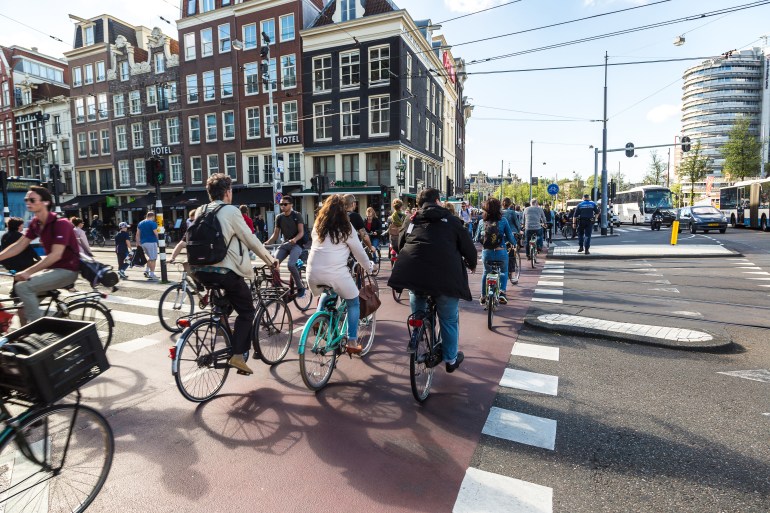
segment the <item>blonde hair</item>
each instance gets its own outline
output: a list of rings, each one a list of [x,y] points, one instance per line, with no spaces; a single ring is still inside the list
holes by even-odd
[[[394,199],[392,202],[392,208],[396,210],[401,210],[402,206],[403,208],[403,204],[402,200],[398,199]]]
[[[372,207],[368,207],[366,211],[367,216],[371,215],[374,217],[376,217],[376,212],[374,208]]]
[[[444,203],[444,207],[449,210],[452,215],[456,216],[457,214],[455,206],[453,203],[447,201],[447,202]]]

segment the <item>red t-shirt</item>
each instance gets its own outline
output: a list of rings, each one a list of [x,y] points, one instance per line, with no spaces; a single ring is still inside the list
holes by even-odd
[[[254,225],[251,219],[245,214],[243,214],[243,216],[244,220],[250,229],[253,235],[255,232],[255,230]]]
[[[60,219],[55,213],[49,213],[48,219],[43,227],[38,218],[34,217],[30,223],[25,233],[26,238],[33,240],[39,237],[46,254],[51,254],[53,244],[58,244],[65,245],[66,247],[60,259],[49,267],[52,268],[60,268],[78,272],[80,268],[79,247],[74,231],[74,227],[70,221],[64,218]]]

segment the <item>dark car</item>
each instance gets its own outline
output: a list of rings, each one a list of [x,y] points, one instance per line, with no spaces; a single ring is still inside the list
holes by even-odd
[[[675,211],[668,209],[660,209],[655,211],[662,216],[661,222],[663,226],[671,227],[677,216]]]
[[[695,234],[699,230],[703,230],[706,234],[711,230],[719,230],[720,233],[725,233],[727,228],[727,219],[719,210],[712,206],[694,206],[682,208],[680,212],[680,224],[683,228],[687,228],[691,233]]]

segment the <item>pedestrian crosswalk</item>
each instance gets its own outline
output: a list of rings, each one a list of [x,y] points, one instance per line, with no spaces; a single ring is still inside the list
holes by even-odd
[[[563,261],[548,260],[545,264],[532,299],[533,302],[545,303],[562,304],[563,302],[562,295],[563,297],[564,275],[565,269]]]
[[[641,226],[623,225],[623,227],[618,228],[614,228],[614,232],[622,233],[637,232],[643,231],[646,232],[650,232],[651,230],[649,226],[645,227],[646,226]]]

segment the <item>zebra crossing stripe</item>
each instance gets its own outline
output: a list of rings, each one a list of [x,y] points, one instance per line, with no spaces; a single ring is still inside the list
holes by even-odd
[[[503,376],[499,383],[501,387],[512,388],[539,393],[547,395],[556,396],[558,387],[558,376],[554,376],[513,369],[507,368],[504,372]]]
[[[527,445],[538,447],[545,449],[554,450],[557,422],[553,420],[504,409],[493,406],[482,430],[483,434]]]
[[[526,343],[517,341],[514,345],[511,352],[511,356],[519,356],[549,360],[554,361],[559,361],[559,348],[555,347]]]
[[[147,338],[144,337],[128,341],[124,343],[116,344],[110,346],[110,350],[114,350],[126,353],[131,353],[145,348],[156,344],[160,342],[160,340]]]
[[[458,496],[453,509],[453,513],[508,513],[515,512],[538,513],[553,513],[553,492],[551,488],[470,467],[466,471]]]

